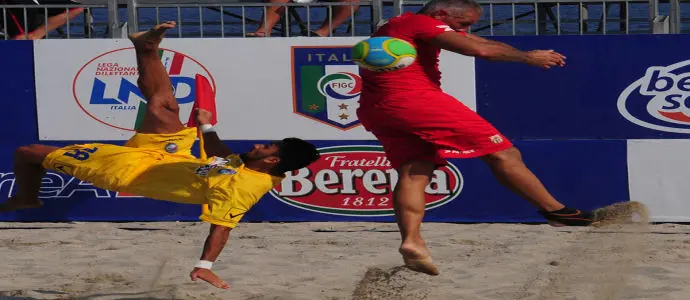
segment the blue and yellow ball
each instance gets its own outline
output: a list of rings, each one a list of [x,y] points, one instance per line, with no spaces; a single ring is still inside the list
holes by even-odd
[[[383,36],[369,38],[359,42],[352,47],[351,52],[352,59],[356,64],[365,69],[377,72],[385,72],[398,70],[409,66],[413,64],[417,56],[417,52],[414,46],[408,42],[398,38]]]

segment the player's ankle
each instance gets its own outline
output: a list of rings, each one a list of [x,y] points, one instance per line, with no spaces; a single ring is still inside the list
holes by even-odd
[[[561,207],[563,208],[552,210],[547,210],[544,212],[550,213],[548,214],[565,215],[575,215],[579,214],[579,210],[573,208],[565,207]]]
[[[555,212],[566,208],[563,204],[557,203],[550,203],[546,204],[540,204],[540,210],[546,212]]]
[[[421,240],[417,242],[409,242],[407,241],[402,243],[399,249],[399,252],[404,255],[409,256],[422,257],[426,256],[428,251],[425,244],[423,240]]]

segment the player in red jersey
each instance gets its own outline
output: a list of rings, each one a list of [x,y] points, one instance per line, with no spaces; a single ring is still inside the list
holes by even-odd
[[[434,168],[447,163],[446,158],[479,158],[486,162],[499,182],[533,204],[552,226],[587,226],[594,222],[593,212],[570,208],[557,201],[546,189],[540,181],[523,163],[520,153],[507,138],[480,116],[453,97],[443,92],[440,86],[441,74],[438,67],[438,59],[441,49],[492,61],[518,62],[541,68],[565,66],[565,56],[551,50],[536,50],[524,52],[503,43],[492,41],[467,33],[467,29],[478,20],[482,11],[480,6],[472,0],[431,0],[417,13],[407,13],[391,19],[376,31],[373,36],[390,36],[408,41],[416,47],[418,54],[417,59],[411,66],[392,72],[373,72],[361,68],[361,74],[364,84],[357,113],[360,121],[366,129],[374,134],[384,147],[387,157],[399,173],[399,181],[393,192],[395,212],[402,239],[399,251],[409,269],[437,276],[439,273],[419,232],[425,210],[425,187],[429,184]]]

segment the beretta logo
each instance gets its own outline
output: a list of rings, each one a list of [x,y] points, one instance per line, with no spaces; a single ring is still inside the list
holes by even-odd
[[[73,83],[73,95],[80,108],[90,117],[106,125],[123,130],[134,131],[142,121],[146,108],[146,101],[137,85],[138,73],[134,48],[130,47],[110,51],[102,54],[88,61],[76,74]],[[205,67],[192,57],[176,51],[162,48],[157,52],[169,76],[174,90],[174,94],[180,105],[180,114],[181,118],[191,112],[192,106],[195,96],[196,83],[195,78],[197,73],[207,78],[215,93],[216,89],[214,79]]]
[[[348,130],[360,125],[356,113],[359,98],[362,88],[362,81],[359,75],[359,67],[349,58],[351,46],[334,46],[310,47],[292,46],[293,101],[294,113],[342,130]]]
[[[321,158],[308,167],[287,174],[281,185],[270,191],[272,196],[289,205],[307,210],[329,214],[348,216],[393,216],[392,191],[398,180],[398,172],[390,166],[381,146],[367,145],[320,147]],[[463,178],[456,166],[450,164],[434,171],[432,182],[426,187],[426,210],[439,207],[455,199],[463,188]]]
[[[630,84],[620,95],[618,101],[618,111],[629,121],[640,126],[660,131],[680,133],[690,133],[690,59],[667,66],[655,66],[649,67],[643,77]]]

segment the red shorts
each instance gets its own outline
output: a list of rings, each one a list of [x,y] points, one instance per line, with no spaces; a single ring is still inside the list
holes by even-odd
[[[421,92],[387,95],[383,99],[360,99],[360,106],[357,111],[358,117],[364,127],[375,135],[384,148],[385,152],[393,167],[397,168],[403,163],[414,160],[429,161],[441,165],[447,164],[446,158],[470,158],[482,156],[511,148],[513,144],[488,122],[455,98],[441,91],[425,91]]]

